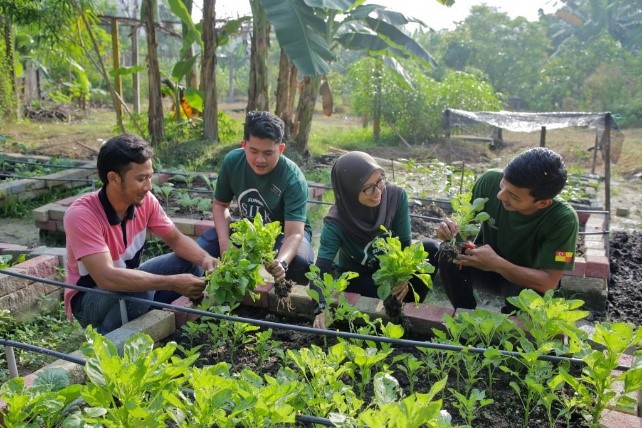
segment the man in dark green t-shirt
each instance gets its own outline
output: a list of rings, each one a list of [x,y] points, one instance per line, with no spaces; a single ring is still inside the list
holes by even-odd
[[[492,220],[484,223],[475,241],[475,248],[468,249],[457,257],[454,264],[439,267],[443,278],[447,276],[456,277],[459,281],[444,281],[444,288],[453,306],[457,308],[476,308],[476,303],[472,287],[478,287],[506,297],[518,295],[523,288],[530,288],[541,294],[557,288],[564,271],[573,270],[579,225],[576,212],[568,203],[558,197],[566,182],[567,173],[561,156],[549,149],[537,147],[526,151],[515,157],[503,170],[488,170],[475,182],[472,198],[488,198],[484,208]],[[459,232],[457,223],[446,217],[437,230],[437,239],[449,240]],[[508,312],[515,308],[507,304],[501,311]],[[451,270],[444,275],[443,269]]]
[[[231,216],[229,208],[231,201],[236,197],[241,217],[252,220],[258,212],[266,223],[280,221],[284,233],[277,239],[275,247],[278,251],[274,262],[266,266],[266,270],[277,280],[285,277],[301,284],[307,284],[306,273],[313,262],[314,256],[311,246],[311,231],[307,217],[308,185],[303,173],[294,162],[282,155],[286,145],[282,142],[284,130],[283,120],[271,113],[263,111],[253,111],[247,115],[241,147],[226,154],[218,174],[212,210],[215,227],[203,233],[196,241],[212,256],[217,257],[228,248],[229,244]]]

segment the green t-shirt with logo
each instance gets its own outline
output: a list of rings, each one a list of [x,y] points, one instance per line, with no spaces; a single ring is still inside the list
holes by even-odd
[[[556,197],[550,206],[526,216],[513,211],[507,211],[497,196],[503,176],[502,171],[493,169],[486,172],[478,179],[473,188],[473,199],[483,197],[489,198],[483,209],[495,222],[485,222],[475,242],[479,245],[489,244],[498,255],[518,266],[541,269],[573,270],[579,226],[578,218],[574,209],[565,201]]]
[[[380,266],[374,252],[373,243],[378,236],[386,235],[383,231],[377,236],[373,236],[372,240],[364,244],[357,243],[347,238],[346,236],[336,224],[326,221],[321,232],[320,245],[318,252],[318,258],[334,260],[339,272],[351,271],[356,272],[372,272]],[[403,247],[410,245],[411,241],[411,229],[407,193],[402,190],[398,199],[396,211],[389,229],[393,235],[399,238]]]
[[[281,155],[275,168],[265,175],[257,175],[248,164],[243,148],[231,150],[225,157],[218,175],[215,192],[215,198],[222,202],[231,202],[233,198],[237,198],[241,218],[253,219],[257,212],[261,214],[264,223],[279,221],[283,227],[285,221],[301,221],[306,223],[306,230],[311,230],[307,217],[308,184],[302,171],[293,161]]]

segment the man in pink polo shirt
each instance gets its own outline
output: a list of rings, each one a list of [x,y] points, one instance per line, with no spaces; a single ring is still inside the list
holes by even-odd
[[[206,284],[201,274],[214,268],[217,261],[191,239],[179,231],[165,213],[158,201],[151,192],[152,164],[153,150],[142,138],[133,135],[125,134],[111,139],[101,147],[97,161],[98,173],[103,185],[100,190],[82,196],[71,205],[64,215],[67,256],[67,283],[166,303],[170,303],[181,295],[194,299],[201,297]],[[67,315],[76,318],[83,327],[91,324],[101,333],[105,334],[121,326],[119,299],[115,296],[65,289],[64,301]],[[178,257],[172,257],[171,253],[140,263],[147,230],[167,243]],[[129,320],[138,317],[149,310],[151,304],[127,301],[126,305]]]

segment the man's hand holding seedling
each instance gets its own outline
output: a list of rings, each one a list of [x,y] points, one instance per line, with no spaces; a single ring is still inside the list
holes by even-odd
[[[437,228],[436,235],[439,240],[445,241],[449,241],[459,233],[459,226],[453,219],[449,218],[444,218]]]
[[[471,242],[466,242],[464,245],[464,249],[463,253],[457,256],[454,262],[461,266],[471,267],[486,271],[497,271],[505,260],[498,255],[490,245],[485,245],[477,247]]]
[[[268,273],[274,277],[275,282],[284,281],[286,276],[286,271],[283,264],[279,260],[275,259],[270,263],[265,265],[265,268]]]

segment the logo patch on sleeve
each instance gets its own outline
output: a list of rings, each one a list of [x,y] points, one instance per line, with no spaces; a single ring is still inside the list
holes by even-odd
[[[554,260],[557,262],[571,262],[573,258],[574,252],[556,251]]]

